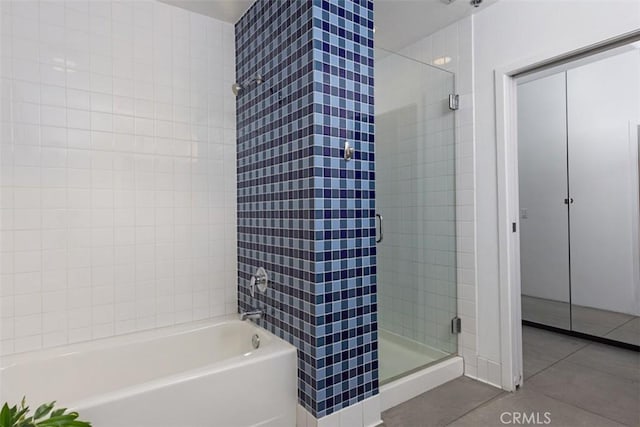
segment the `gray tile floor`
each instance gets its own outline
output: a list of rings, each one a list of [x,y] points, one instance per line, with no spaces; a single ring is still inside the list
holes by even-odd
[[[422,427],[441,426],[474,427],[514,425],[544,425],[570,427],[640,426],[640,353],[599,344],[529,327],[523,327],[524,385],[515,393],[508,393],[465,377],[459,378],[386,411],[382,415],[385,427]],[[514,412],[538,417],[525,422],[515,423]],[[551,423],[546,422],[545,411]]]

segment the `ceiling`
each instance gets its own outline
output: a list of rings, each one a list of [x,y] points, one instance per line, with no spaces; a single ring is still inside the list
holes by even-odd
[[[447,0],[374,0],[376,35],[376,45],[389,50],[395,51],[416,41],[466,16],[481,10],[498,0],[483,0],[479,9],[471,6],[469,0],[454,0],[449,5]],[[231,23],[237,22],[255,0],[160,0],[166,3],[219,19]]]
[[[396,51],[433,33],[465,17],[482,10],[498,0],[483,0],[479,8],[473,7],[468,0],[454,0],[449,4],[442,0],[374,0],[374,17],[376,30],[375,39],[376,45],[392,51]]]
[[[254,0],[160,0],[161,2],[169,4],[201,14],[210,16],[223,21],[235,24],[254,2]]]

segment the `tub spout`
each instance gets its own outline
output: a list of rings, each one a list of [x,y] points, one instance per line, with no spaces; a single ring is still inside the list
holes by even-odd
[[[249,319],[250,320],[256,320],[261,319],[264,314],[263,310],[250,310],[252,311],[248,311],[241,313],[240,317],[242,321]]]

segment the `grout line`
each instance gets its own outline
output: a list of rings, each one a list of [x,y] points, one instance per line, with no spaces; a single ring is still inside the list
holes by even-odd
[[[618,350],[622,352],[633,352],[633,350],[630,350],[616,347],[605,344],[594,342],[590,342],[576,350],[565,357],[561,359],[529,377],[530,378],[539,374],[557,364],[560,362],[564,361],[571,356],[580,351],[585,349],[586,347],[599,345],[606,346],[614,351]],[[579,366],[583,368],[588,368],[598,372],[599,373],[616,378],[620,380],[629,382],[634,383],[638,383],[639,381],[633,379],[618,375],[602,370],[597,367],[590,366],[576,362],[568,361],[566,362],[568,363]]]
[[[536,389],[531,389],[531,390],[555,401],[589,413],[597,416],[614,422],[619,424],[623,424],[622,423],[607,416],[599,413],[594,412],[589,409],[577,406],[571,403],[557,398],[553,396],[547,394],[544,390]],[[535,376],[545,371],[568,358],[578,352],[584,349],[589,346],[595,344],[588,342],[582,346],[569,354],[536,373],[530,376],[527,380],[529,380]],[[595,369],[596,370],[601,373],[610,375],[612,374]],[[573,363],[572,361],[567,363]],[[619,377],[612,375],[617,378]],[[577,364],[580,366],[584,366]]]
[[[472,409],[466,412],[450,422],[446,425],[451,425],[461,418],[483,407],[487,406],[493,402],[506,395],[509,395],[509,392],[502,391],[495,396],[483,402]],[[587,343],[580,347],[566,356],[546,367],[540,371],[530,376],[527,380],[540,373],[546,370],[560,362],[589,345],[589,343]],[[543,393],[540,393],[550,398],[558,400],[554,398]],[[512,393],[518,393],[516,391]]]
[[[630,321],[634,319],[632,318],[617,325],[612,327],[613,328],[609,329],[605,332],[600,335],[597,335],[605,338],[606,338],[608,334],[609,334]],[[596,334],[591,334],[594,335]]]
[[[533,392],[545,396],[545,397],[560,403],[567,406],[583,411],[595,416],[606,419],[622,426],[626,425],[621,422],[603,414],[595,412],[588,408],[581,407],[574,404],[547,394],[543,390],[532,389]]]
[[[446,426],[452,425],[454,423],[465,416],[481,408],[489,405],[493,402],[504,396],[510,393],[503,390],[500,390],[500,392],[494,396],[482,402],[473,408],[467,411],[445,425]],[[476,381],[478,380],[473,380]]]
[[[603,414],[597,413],[585,408],[580,407],[573,404],[547,395],[543,393],[540,394],[542,394],[546,397],[547,397],[555,401],[560,403],[580,410],[588,413],[608,420],[621,425],[623,426],[626,425],[621,422],[621,421],[613,419]]]
[[[563,361],[569,357],[582,350],[591,344],[590,342],[586,342],[581,346],[570,353],[554,362],[537,372],[525,379],[525,382],[554,366],[559,363]],[[549,331],[549,332],[560,336],[561,334],[554,333]]]
[[[536,389],[531,389],[533,392],[538,393],[548,398],[560,403],[580,410],[599,417],[604,418],[613,422],[621,424],[621,422],[613,419],[602,414],[597,413],[585,408],[580,407],[568,402],[556,398],[545,393],[544,391]],[[511,394],[511,393],[503,391],[495,396],[483,402],[446,424],[448,426],[469,414],[489,405],[495,401]],[[531,375],[529,379],[539,374],[576,353],[591,345],[591,343],[586,343],[564,357],[558,360],[535,374]],[[514,394],[519,391],[515,391]]]
[[[633,316],[633,317],[622,323],[606,333],[604,335],[605,339],[610,333],[615,331],[633,321],[638,319],[638,316]]]

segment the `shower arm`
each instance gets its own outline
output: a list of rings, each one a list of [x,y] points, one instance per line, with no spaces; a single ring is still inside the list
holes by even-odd
[[[246,81],[242,83],[237,83],[237,82],[232,84],[232,91],[235,96],[238,96],[242,90],[249,87],[249,85],[254,84],[258,85],[264,82],[264,80],[261,74],[256,74],[255,76]]]

